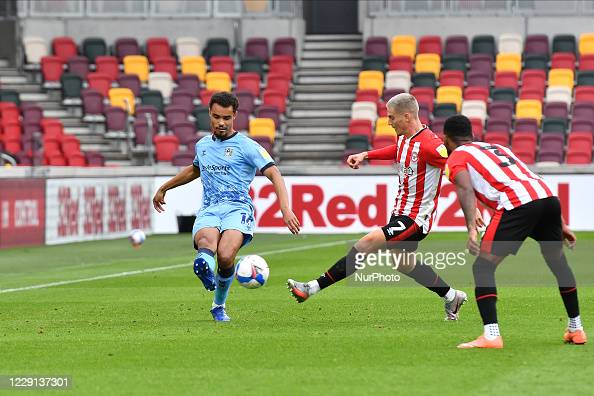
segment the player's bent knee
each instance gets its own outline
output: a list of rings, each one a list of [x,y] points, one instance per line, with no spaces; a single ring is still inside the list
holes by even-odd
[[[235,261],[236,253],[228,249],[219,249],[217,252],[217,261],[219,266],[223,268],[228,268],[233,266]]]
[[[378,250],[379,249],[385,248],[386,244],[385,238],[381,229],[373,231],[366,235],[356,242],[354,246],[357,251],[365,253],[370,253]]]

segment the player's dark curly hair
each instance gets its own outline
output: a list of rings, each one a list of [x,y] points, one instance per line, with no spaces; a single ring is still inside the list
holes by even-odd
[[[215,103],[225,108],[232,106],[234,114],[237,111],[239,104],[238,98],[234,95],[228,92],[220,92],[213,94],[209,102],[209,108],[210,110]]]
[[[466,116],[458,114],[450,117],[445,121],[444,126],[444,134],[455,141],[473,140],[472,127],[470,120]]]

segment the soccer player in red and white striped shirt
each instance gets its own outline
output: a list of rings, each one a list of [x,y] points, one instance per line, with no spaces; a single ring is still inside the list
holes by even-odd
[[[345,257],[341,258],[326,272],[316,280],[305,283],[288,280],[289,289],[298,302],[303,302],[310,296],[354,273],[356,255],[374,253],[386,247],[399,252],[415,252],[419,243],[430,231],[438,200],[442,175],[448,153],[442,141],[419,120],[418,113],[419,108],[416,99],[410,94],[402,93],[388,100],[387,106],[389,123],[395,129],[398,143],[384,148],[349,156],[347,164],[356,170],[365,159],[376,159],[391,160],[395,162],[398,170],[399,181],[398,192],[393,212],[388,224],[369,233],[358,241]],[[397,269],[445,299],[446,320],[456,320],[461,306],[466,300],[466,293],[452,288],[437,275],[430,266],[407,258],[406,263]]]
[[[581,323],[575,278],[563,252],[563,241],[573,248],[576,240],[575,236],[562,219],[559,199],[554,195],[543,179],[534,173],[505,146],[473,141],[471,123],[465,116],[457,115],[449,118],[444,125],[445,143],[449,153],[445,175],[457,186],[458,197],[465,216],[469,235],[468,248],[472,254],[478,255],[473,267],[476,300],[484,325],[484,334],[473,341],[461,344],[458,348],[503,348],[503,341],[499,331],[496,308],[497,292],[495,281],[495,271],[499,263],[509,254],[516,254],[524,240],[529,237],[539,242],[542,255],[557,280],[562,299],[569,318],[568,327],[563,337],[565,342],[583,345],[587,340]],[[480,245],[475,217],[477,199],[495,211]]]

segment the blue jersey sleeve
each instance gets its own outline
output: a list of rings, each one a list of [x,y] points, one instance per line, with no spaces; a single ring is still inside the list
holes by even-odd
[[[246,146],[246,152],[245,152],[247,160],[251,165],[258,169],[262,172],[270,166],[274,165],[274,161],[268,152],[256,142],[250,140]]]
[[[195,156],[193,162],[194,167],[198,168],[199,170],[200,166],[198,154],[198,143],[196,143],[195,148]]]

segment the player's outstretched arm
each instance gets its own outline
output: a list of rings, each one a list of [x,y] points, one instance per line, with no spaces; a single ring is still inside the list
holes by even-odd
[[[457,173],[454,180],[457,190],[458,199],[462,208],[466,222],[466,225],[469,233],[468,248],[471,254],[476,255],[480,252],[480,245],[478,241],[478,234],[476,214],[477,215],[476,199],[471,182],[470,175],[465,169]]]
[[[155,209],[160,213],[164,211],[165,199],[166,190],[167,191],[174,188],[188,183],[194,180],[200,176],[200,172],[198,168],[193,165],[191,165],[182,169],[177,175],[170,179],[166,182],[158,189],[153,198],[153,205]]]
[[[275,166],[271,166],[264,170],[263,175],[267,177],[272,183],[275,189],[276,194],[279,200],[281,211],[283,215],[283,219],[290,231],[294,234],[298,234],[300,230],[300,225],[299,221],[289,206],[288,195],[285,184],[279,169]]]

